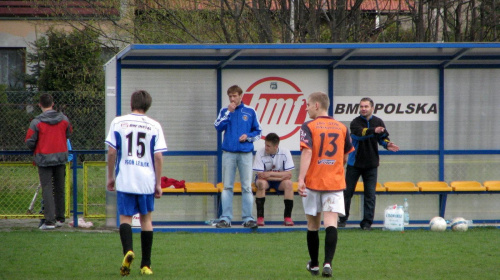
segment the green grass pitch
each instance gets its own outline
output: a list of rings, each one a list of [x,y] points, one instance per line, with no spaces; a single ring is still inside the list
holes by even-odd
[[[334,279],[498,279],[500,254],[500,229],[491,228],[472,228],[465,232],[431,232],[427,230],[412,230],[404,232],[389,232],[376,229],[368,232],[355,229],[339,229],[338,245],[333,264]],[[308,257],[305,231],[278,233],[221,234],[203,233],[155,233],[152,258],[153,279],[312,279],[305,267]],[[115,231],[45,231],[15,228],[0,231],[0,279],[124,279],[118,274],[122,259],[119,234]],[[142,279],[139,270],[141,252],[140,245],[140,234],[134,234],[134,247],[136,256],[129,279]],[[323,257],[324,231],[320,232],[320,263]]]

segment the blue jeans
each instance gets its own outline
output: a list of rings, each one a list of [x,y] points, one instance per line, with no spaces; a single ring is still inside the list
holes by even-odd
[[[242,217],[243,223],[254,219],[252,215],[253,195],[251,187],[252,175],[253,171],[252,168],[253,156],[252,152],[244,153],[239,153],[223,152],[222,159],[222,177],[224,188],[221,196],[222,212],[220,219],[229,222],[231,222],[233,218],[233,192],[236,170],[238,168],[241,183],[242,195]]]
[[[346,222],[349,216],[351,200],[353,195],[355,191],[355,188],[360,176],[361,176],[364,184],[364,208],[363,219],[360,223],[360,227],[368,226],[368,227],[372,225],[374,219],[374,215],[376,198],[376,194],[377,174],[378,168],[370,168],[366,169],[358,168],[348,165],[346,169],[346,188],[344,191],[345,217],[340,218],[340,222]]]

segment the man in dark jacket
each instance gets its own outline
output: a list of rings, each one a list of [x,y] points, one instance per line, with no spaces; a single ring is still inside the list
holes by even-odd
[[[45,223],[40,226],[41,230],[53,229],[62,226],[65,220],[65,203],[64,199],[65,195],[64,191],[65,179],[65,165],[68,160],[68,152],[67,141],[72,131],[71,125],[67,117],[60,112],[53,111],[53,97],[49,94],[42,94],[39,101],[39,105],[42,110],[41,114],[31,121],[25,140],[26,145],[34,152],[34,162],[38,168],[39,178],[42,189],[42,195],[44,203],[44,211]]]
[[[364,230],[370,230],[374,219],[375,201],[375,190],[377,182],[377,172],[379,164],[379,158],[378,145],[382,146],[386,149],[395,152],[399,150],[398,146],[389,140],[389,134],[385,127],[384,123],[380,118],[373,116],[374,104],[373,99],[365,97],[361,99],[359,107],[361,114],[352,121],[350,126],[352,142],[356,152],[349,154],[346,171],[346,188],[344,191],[345,216],[340,218],[338,225],[340,227],[345,227],[349,214],[351,200],[357,183],[361,175],[364,185],[364,216],[359,226]]]

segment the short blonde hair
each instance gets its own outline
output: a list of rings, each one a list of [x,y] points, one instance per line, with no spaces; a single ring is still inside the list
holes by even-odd
[[[328,110],[330,103],[330,102],[329,98],[327,94],[323,92],[314,92],[309,95],[309,102],[318,102],[320,105],[321,109],[325,110],[326,111]]]

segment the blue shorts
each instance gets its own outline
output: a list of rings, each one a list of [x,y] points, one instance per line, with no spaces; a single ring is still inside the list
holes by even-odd
[[[279,194],[283,193],[283,191],[281,191],[280,192],[279,187],[281,183],[281,181],[267,181],[269,185],[269,191],[271,188],[275,189],[275,191]],[[258,179],[256,175],[255,177],[255,181],[254,182],[256,186],[257,179]]]
[[[154,211],[154,194],[133,194],[121,192],[117,191],[117,202],[118,214],[126,216],[132,216],[138,213],[145,215],[150,212]]]

